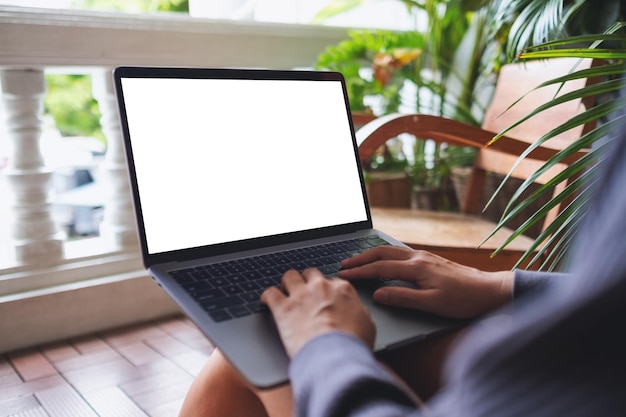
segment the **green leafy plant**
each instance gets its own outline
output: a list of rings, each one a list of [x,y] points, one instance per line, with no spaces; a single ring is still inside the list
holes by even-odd
[[[487,90],[493,85],[493,78],[489,77],[500,54],[497,47],[498,41],[487,36],[487,30],[491,17],[487,14],[491,9],[483,7],[486,1],[452,0],[403,0],[409,14],[417,20],[426,22],[426,26],[403,32],[381,31],[352,31],[349,39],[329,48],[320,55],[316,66],[321,69],[338,70],[346,76],[355,111],[363,111],[366,106],[362,104],[365,96],[374,96],[382,100],[382,106],[377,115],[386,114],[397,110],[401,105],[420,113],[442,115],[479,126],[489,97],[475,92]],[[362,5],[367,0],[335,0],[320,12],[313,21],[319,22]],[[414,94],[410,97],[399,92],[406,83],[413,84]],[[364,75],[363,68],[372,68],[374,76]]]
[[[380,114],[384,114],[397,111],[401,103],[400,91],[404,84],[405,80],[409,79],[414,69],[414,61],[421,52],[424,44],[424,38],[421,34],[413,32],[397,33],[385,30],[376,31],[350,31],[348,39],[336,45],[330,46],[319,55],[315,65],[317,69],[329,70],[341,72],[345,76],[352,111],[361,112],[374,112],[367,103],[367,98],[373,98],[377,100]]]
[[[45,112],[53,117],[57,128],[63,136],[90,136],[105,141],[100,124],[100,113],[97,101],[93,98],[91,86],[91,76],[78,74],[50,74],[45,76],[48,90],[44,104]]]
[[[564,203],[565,207],[551,224],[535,240],[534,244],[520,259],[516,266],[524,262],[543,270],[554,270],[562,267],[577,227],[587,209],[590,194],[595,184],[595,173],[603,156],[604,149],[613,138],[612,132],[625,121],[623,111],[626,106],[626,99],[619,94],[624,85],[623,80],[626,73],[626,36],[623,32],[624,23],[616,22],[603,33],[568,36],[545,42],[546,38],[563,36],[567,28],[571,31],[582,22],[580,13],[592,13],[593,8],[604,9],[599,2],[566,2],[550,0],[545,8],[541,9],[539,1],[513,2],[500,1],[499,8],[505,3],[518,3],[517,17],[509,33],[509,52],[523,46],[522,51],[515,54],[521,60],[567,57],[590,58],[598,60],[603,64],[588,69],[576,71],[540,85],[558,84],[575,79],[599,79],[597,83],[589,83],[584,87],[549,101],[526,116],[519,123],[546,109],[568,100],[595,97],[596,105],[549,132],[535,142],[520,156],[520,160],[527,157],[536,147],[562,132],[588,123],[597,122],[596,127],[582,135],[579,139],[550,159],[523,183],[511,198],[494,233],[504,227],[510,219],[546,194],[551,193],[556,185],[562,183],[567,184],[564,190],[541,207],[510,235],[501,247],[494,252],[494,256],[534,224],[543,221],[548,212],[558,204]],[[576,153],[585,150],[591,150],[525,199],[519,198],[525,189],[551,167],[570,158]],[[517,123],[496,136],[494,141],[507,134]],[[615,9],[610,18],[621,18],[621,10]],[[535,40],[545,40],[539,44],[532,45]],[[608,1],[602,3],[614,5],[618,2]],[[507,177],[494,195],[498,193]]]
[[[405,32],[377,31],[352,31],[348,40],[328,48],[320,55],[316,64],[316,68],[340,71],[345,75],[353,112],[369,111],[380,115],[401,111],[409,111],[446,116],[474,125],[480,125],[489,97],[475,92],[489,90],[494,81],[489,75],[498,59],[490,57],[502,55],[491,47],[498,42],[487,37],[487,27],[490,20],[483,1],[441,0],[421,1],[403,1],[409,13],[427,22],[425,27]],[[452,167],[456,164],[470,165],[475,151],[438,144],[429,147],[423,138],[415,138],[410,156],[395,152],[398,147],[394,145],[381,151],[370,168],[392,167],[406,171],[410,175],[414,185],[429,188],[446,188]],[[362,5],[365,0],[336,0],[317,15],[317,22]],[[373,112],[367,105],[368,99],[378,104]],[[439,206],[451,207],[445,203]]]
[[[72,7],[78,8],[99,10],[133,12],[189,12],[188,0],[73,0]]]
[[[582,35],[600,35],[617,22],[626,20],[626,4],[621,0],[496,0],[490,3],[492,22],[490,36],[502,39],[504,46],[503,50],[507,61],[513,61],[526,48],[552,41]]]
[[[485,85],[466,83],[456,90],[455,100],[449,100],[450,77],[453,81],[461,72],[454,69],[453,60],[435,51],[453,51],[457,48],[441,46],[452,32],[446,31],[443,17],[450,8],[458,7],[470,18],[465,39],[474,36],[473,48],[464,67],[469,77],[459,79],[480,80],[481,74],[497,72],[502,64],[518,60],[569,57],[591,58],[603,61],[603,65],[571,73],[552,82],[559,83],[576,78],[600,78],[601,82],[589,85],[564,97],[550,101],[533,112],[529,117],[563,100],[595,97],[597,105],[543,136],[521,158],[525,158],[537,144],[545,142],[560,132],[589,122],[598,121],[597,127],[585,134],[568,148],[557,154],[525,182],[511,198],[494,233],[507,225],[508,220],[534,203],[560,183],[567,182],[567,187],[559,195],[535,211],[524,224],[514,230],[509,239],[494,253],[494,257],[514,239],[534,224],[542,222],[551,207],[564,202],[566,207],[545,231],[537,237],[532,248],[520,258],[518,265],[527,262],[538,269],[553,270],[562,267],[577,225],[585,212],[594,183],[594,173],[615,127],[624,122],[622,113],[626,102],[618,93],[622,88],[625,74],[626,41],[621,22],[626,21],[626,3],[621,0],[502,0],[466,2],[451,0],[403,1],[410,8],[419,9],[428,15],[432,36],[425,45],[416,66],[429,64],[442,76],[430,82],[415,76],[416,83],[434,92],[440,105],[430,105],[431,109],[439,109],[438,114],[463,120],[464,116],[475,114],[476,103],[471,101]],[[529,184],[551,166],[584,149],[594,149],[588,154],[526,198],[520,197]],[[335,12],[358,6],[362,1],[354,0],[334,1]],[[417,111],[430,110],[418,101]],[[499,194],[503,184],[493,195]],[[331,7],[323,12],[334,12]],[[474,25],[473,32],[468,31]]]

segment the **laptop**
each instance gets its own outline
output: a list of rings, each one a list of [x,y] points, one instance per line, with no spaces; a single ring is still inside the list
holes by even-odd
[[[288,360],[269,310],[258,301],[263,289],[278,284],[285,270],[317,267],[328,277],[336,276],[340,260],[381,244],[402,245],[399,241],[373,229],[343,77],[340,73],[288,70],[121,67],[113,70],[143,261],[151,276],[251,384],[259,388],[269,388],[288,382]],[[377,327],[376,351],[386,350],[449,327],[454,321],[420,312],[377,305],[372,299],[372,284],[355,284]]]

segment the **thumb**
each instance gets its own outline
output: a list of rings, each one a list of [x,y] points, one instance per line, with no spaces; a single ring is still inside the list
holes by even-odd
[[[431,311],[433,302],[432,297],[432,291],[428,290],[419,290],[402,287],[388,287],[380,288],[374,292],[373,297],[376,302],[387,305],[398,307]]]

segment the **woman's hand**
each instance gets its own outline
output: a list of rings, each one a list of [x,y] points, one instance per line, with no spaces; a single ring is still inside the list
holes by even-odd
[[[348,280],[372,279],[373,278],[398,279],[416,284],[420,289],[388,286],[378,289],[374,294],[374,299],[383,304],[416,309],[456,318],[473,318],[489,312],[509,302],[512,298],[513,284],[513,271],[487,272],[458,264],[428,252],[392,246],[381,246],[343,261],[339,277]]]
[[[333,331],[342,331],[350,334],[364,341],[368,346],[373,347],[375,336],[375,328],[368,311],[361,303],[354,288],[349,282],[338,279],[326,279],[318,269],[307,269],[302,274],[292,270],[285,273],[282,280],[282,291],[275,286],[264,291],[261,297],[261,301],[267,304],[273,315],[280,335],[288,355],[292,357],[310,340],[322,334]]]

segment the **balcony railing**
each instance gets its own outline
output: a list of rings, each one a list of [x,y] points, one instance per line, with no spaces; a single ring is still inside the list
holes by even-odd
[[[7,142],[10,152],[0,176],[5,183],[1,199],[10,213],[0,219],[0,229],[5,230],[4,252],[0,250],[0,336],[0,351],[163,314],[176,308],[157,290],[153,289],[140,263],[137,242],[111,71],[117,65],[291,68],[308,67],[325,47],[346,38],[346,29],[315,26],[275,24],[198,19],[172,14],[141,15],[51,10],[0,6],[0,59],[2,131],[0,139]],[[69,243],[56,224],[52,212],[50,184],[52,173],[41,154],[42,110],[46,88],[44,70],[53,67],[75,67],[92,75],[94,96],[98,101],[102,115],[101,124],[108,143],[101,181],[104,187],[106,204],[99,238]],[[68,320],[78,320],[73,324],[57,324]],[[106,299],[94,305],[93,299]],[[69,301],[70,306],[57,304]],[[132,290],[141,294],[126,294]]]

